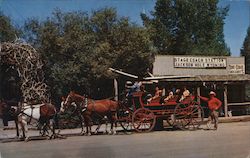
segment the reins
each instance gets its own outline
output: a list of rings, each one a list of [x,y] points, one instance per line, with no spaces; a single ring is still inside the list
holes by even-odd
[[[125,92],[123,92],[119,94],[105,99],[109,99],[110,100],[116,97],[117,97],[121,96],[125,94]]]

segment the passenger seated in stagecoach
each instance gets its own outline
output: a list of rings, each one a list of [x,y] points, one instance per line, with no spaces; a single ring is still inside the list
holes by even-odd
[[[126,96],[127,97],[131,97],[134,92],[138,92],[141,91],[140,88],[142,86],[142,82],[138,81],[135,81],[133,85],[130,87],[128,92]]]
[[[164,99],[164,103],[166,103],[173,99],[175,98],[173,97],[175,97],[173,92],[171,90],[168,94],[168,96]]]
[[[129,81],[128,80],[126,84],[127,92],[125,100],[126,104],[130,107],[132,107],[132,99],[133,93],[141,91],[140,88],[141,90],[142,82],[140,81],[135,81],[133,85],[132,84],[133,83]],[[132,85],[132,86],[128,85],[130,84]]]
[[[141,85],[140,90],[142,93],[143,91],[142,96],[142,100],[144,104],[146,104],[148,99],[150,99],[152,96],[150,93],[145,90],[145,85]]]
[[[182,97],[181,90],[180,89],[176,89],[174,95],[175,101],[178,102],[179,102],[180,98]]]
[[[147,100],[149,104],[152,100],[153,100],[157,99],[161,97],[162,97],[162,95],[163,91],[157,86],[155,88],[155,92],[154,96],[150,98]]]
[[[183,89],[183,93],[179,101],[180,102],[182,102],[190,97],[190,92],[185,86]]]

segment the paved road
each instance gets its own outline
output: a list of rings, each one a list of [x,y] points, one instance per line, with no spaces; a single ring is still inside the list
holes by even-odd
[[[26,143],[24,142],[0,143],[0,158],[89,158],[93,157],[98,158],[109,158],[116,157],[120,158],[135,157],[133,158],[147,157],[158,158],[156,157],[173,158],[250,158],[250,122],[242,122],[238,123],[222,123],[217,131],[197,130],[199,131],[160,131],[143,134],[137,134],[125,135],[121,133],[118,135],[111,135],[79,136],[69,137],[65,139],[31,141]]]

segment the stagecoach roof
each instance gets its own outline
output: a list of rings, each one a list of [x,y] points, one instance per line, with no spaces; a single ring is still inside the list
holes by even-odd
[[[250,75],[248,74],[239,74],[235,75],[202,75],[186,78],[180,78],[174,79],[176,78],[170,79],[166,79],[162,81],[170,81],[168,82],[174,81],[172,82],[176,81],[177,83],[177,81],[184,82],[195,82],[193,81],[200,82],[205,81],[209,82],[207,81],[228,82],[226,81],[233,82],[246,81],[250,81]]]

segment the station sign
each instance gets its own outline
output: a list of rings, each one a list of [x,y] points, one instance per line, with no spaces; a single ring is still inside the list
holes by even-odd
[[[245,68],[244,64],[229,64],[228,67],[228,73],[231,74],[245,74]]]
[[[174,67],[177,68],[205,68],[219,68],[226,69],[227,65],[227,61],[225,57],[174,57]]]

